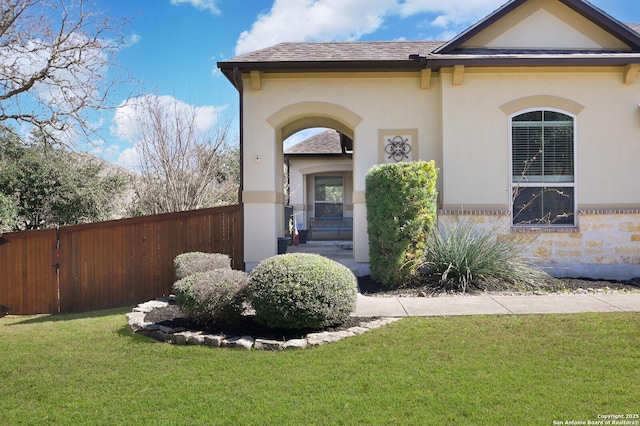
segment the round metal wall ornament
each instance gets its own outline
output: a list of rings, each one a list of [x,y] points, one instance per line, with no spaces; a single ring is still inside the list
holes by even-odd
[[[388,155],[389,160],[393,158],[396,162],[399,162],[409,158],[408,155],[411,151],[411,146],[408,142],[408,139],[404,139],[402,136],[398,135],[392,138],[388,139],[385,147],[385,151]]]

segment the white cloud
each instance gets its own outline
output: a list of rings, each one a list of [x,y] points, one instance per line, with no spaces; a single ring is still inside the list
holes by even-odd
[[[132,46],[136,44],[141,41],[141,36],[135,33],[128,37],[126,42],[126,46]]]
[[[176,5],[185,4],[189,4],[196,8],[200,10],[208,10],[213,14],[218,15],[221,13],[220,9],[216,6],[217,0],[171,0],[171,4]]]
[[[138,151],[135,147],[133,148],[128,148],[123,150],[119,155],[115,163],[116,164],[128,170],[137,171],[139,167],[139,156]]]
[[[287,41],[354,41],[379,29],[387,18],[394,16],[405,18],[420,14],[437,15],[429,24],[442,29],[448,33],[457,30],[451,27],[475,22],[502,5],[504,0],[372,0],[275,0],[271,10],[266,14],[260,15],[249,30],[241,33],[236,45],[236,54],[244,53]]]
[[[422,13],[429,13],[439,15],[436,19],[439,23],[447,22],[448,23],[458,24],[471,23],[485,16],[505,3],[505,0],[460,0],[454,1],[432,0],[406,0],[403,2],[399,2],[397,12],[402,17],[407,17]]]
[[[119,157],[121,148],[119,145],[110,145],[103,149],[103,156],[106,158],[112,158],[118,155]]]
[[[244,31],[237,42],[236,47],[236,55],[286,41],[315,41],[356,40],[367,34],[374,32],[381,26],[384,16],[395,6],[396,0],[275,0],[269,13],[258,17],[250,31]]]
[[[139,136],[141,128],[144,120],[148,120],[148,113],[149,105],[157,105],[169,115],[168,119],[177,116],[188,116],[195,115],[195,120],[196,130],[203,132],[210,131],[218,121],[220,114],[227,107],[207,106],[195,106],[181,101],[171,96],[144,95],[139,97],[128,99],[120,104],[116,110],[112,127],[110,131],[120,139],[135,142]]]
[[[149,107],[158,107],[164,116],[165,120],[173,121],[177,116],[189,119],[193,118],[195,130],[204,134],[214,130],[219,121],[222,112],[227,107],[209,106],[195,106],[181,101],[171,96],[144,95],[134,98],[128,99],[120,104],[116,110],[110,132],[120,139],[133,144],[133,148],[128,148],[119,153],[118,158],[115,162],[121,166],[134,171],[138,164],[138,153],[135,146],[139,139],[144,128],[149,128],[153,126],[150,122]],[[111,145],[105,149],[105,155],[108,150],[111,156],[117,155],[120,148],[116,145]]]

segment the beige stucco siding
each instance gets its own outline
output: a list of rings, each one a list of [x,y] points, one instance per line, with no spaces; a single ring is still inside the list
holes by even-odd
[[[348,189],[353,208],[354,226],[354,255],[357,263],[368,263],[368,237],[366,232],[365,177],[368,169],[382,160],[380,134],[396,131],[414,136],[420,160],[434,160],[441,170],[438,181],[440,208],[460,210],[484,209],[505,212],[510,209],[510,150],[509,139],[510,115],[531,108],[549,108],[564,111],[576,117],[576,195],[579,209],[640,208],[640,168],[637,164],[640,152],[640,80],[624,85],[624,67],[576,68],[535,68],[469,68],[462,70],[460,84],[453,84],[453,70],[446,69],[432,75],[432,83],[429,89],[420,88],[420,73],[312,74],[262,76],[261,90],[252,90],[249,81],[245,80],[244,101],[244,150],[245,258],[249,269],[263,259],[275,253],[276,238],[283,235],[283,139],[298,130],[309,127],[332,127],[354,138],[354,149],[352,166],[353,187]],[[309,207],[309,200],[299,200],[294,195],[292,204]],[[291,182],[296,188],[305,184],[301,177]],[[253,240],[258,233],[260,242]]]
[[[362,75],[341,75],[303,74],[296,76],[267,75],[262,78],[260,90],[252,90],[249,79],[245,80],[243,95],[244,111],[243,121],[244,163],[244,192],[252,202],[244,198],[246,228],[260,228],[260,244],[245,234],[245,261],[249,270],[259,261],[275,253],[276,238],[284,233],[281,209],[259,201],[268,197],[279,199],[282,189],[282,140],[292,132],[308,127],[332,127],[354,138],[353,186],[348,197],[353,199],[354,233],[354,255],[357,262],[368,263],[368,238],[366,232],[366,210],[364,204],[365,177],[368,170],[379,161],[379,129],[409,129],[415,132],[421,158],[442,163],[442,150],[440,90],[436,84],[429,90],[420,89],[420,73],[370,73]],[[268,227],[263,219],[272,217],[276,226]],[[258,155],[262,160],[259,165],[255,160]],[[255,225],[251,224],[255,217],[259,217]],[[255,194],[265,194],[259,199]]]
[[[412,73],[385,78],[383,74],[375,74],[367,78],[349,78],[308,76],[297,78],[264,78],[261,91],[245,91],[245,105],[251,105],[251,111],[246,111],[245,116],[251,114],[251,127],[255,128],[254,121],[264,122],[276,111],[298,103],[311,101],[338,105],[362,117],[366,117],[354,130],[354,149],[357,153],[356,169],[365,170],[378,163],[378,130],[386,128],[399,128],[418,129],[421,156],[439,161],[441,157],[439,90],[420,90],[420,74]],[[364,173],[355,173],[355,190],[364,190]],[[245,126],[245,144],[251,143],[248,139],[255,130]],[[254,133],[264,131],[261,125]]]
[[[499,107],[508,96],[500,90],[489,89],[500,77],[490,76],[491,82],[475,79],[469,75],[465,75],[463,85],[453,86],[451,72],[443,72],[440,83],[442,88],[443,152],[443,160],[440,180],[444,183],[441,201],[446,208],[491,207],[504,206],[508,204],[508,180],[509,162],[507,120]]]
[[[441,82],[443,97],[443,125],[444,153],[442,178],[444,182],[442,201],[445,208],[459,209],[465,206],[505,208],[509,206],[509,164],[510,160],[509,133],[509,116],[500,107],[523,98],[531,98],[530,108],[555,108],[564,110],[565,100],[584,106],[576,115],[577,132],[576,149],[577,192],[579,205],[598,206],[640,204],[640,191],[637,184],[640,180],[640,168],[633,165],[640,154],[640,142],[637,137],[640,130],[640,84],[623,85],[621,69],[603,70],[595,73],[542,70],[531,69],[518,72],[492,72],[488,70],[466,70],[462,85],[454,86],[451,82],[451,73],[444,73]]]

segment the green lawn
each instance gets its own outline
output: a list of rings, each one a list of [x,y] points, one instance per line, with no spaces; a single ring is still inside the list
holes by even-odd
[[[303,425],[316,424],[489,425],[552,425],[554,421],[598,421],[598,414],[640,413],[640,313],[426,318],[409,318],[372,332],[329,345],[303,350],[279,352],[246,351],[193,346],[172,346],[134,335],[127,329],[124,309],[85,314],[42,317],[7,317],[0,320],[0,425],[59,424],[152,425],[156,424]]]

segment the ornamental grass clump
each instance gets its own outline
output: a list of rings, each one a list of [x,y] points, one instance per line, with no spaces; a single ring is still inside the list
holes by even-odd
[[[244,303],[246,299],[246,294],[248,277],[245,272],[228,269],[218,269],[213,271],[197,272],[174,283],[173,288],[177,304],[186,317],[201,325],[223,325],[230,324],[241,317],[244,310]]]
[[[357,297],[357,280],[351,271],[343,265],[317,254],[299,253],[292,253],[272,257],[262,261],[250,274],[248,288],[249,300],[255,311],[256,321],[272,328],[299,329],[319,329],[344,322],[355,309]]]
[[[479,230],[465,220],[452,224],[446,225],[442,231],[434,227],[427,235],[425,243],[425,252],[420,267],[424,278],[437,280],[435,286],[439,289],[447,289],[464,292],[471,286],[484,290],[540,290],[556,288],[560,283],[544,272],[528,264],[522,256],[522,246],[513,238]]]
[[[174,260],[174,267],[175,279],[179,280],[195,273],[200,272],[204,272],[219,269],[231,269],[231,260],[229,256],[225,254],[215,253],[189,252],[178,255]]]

